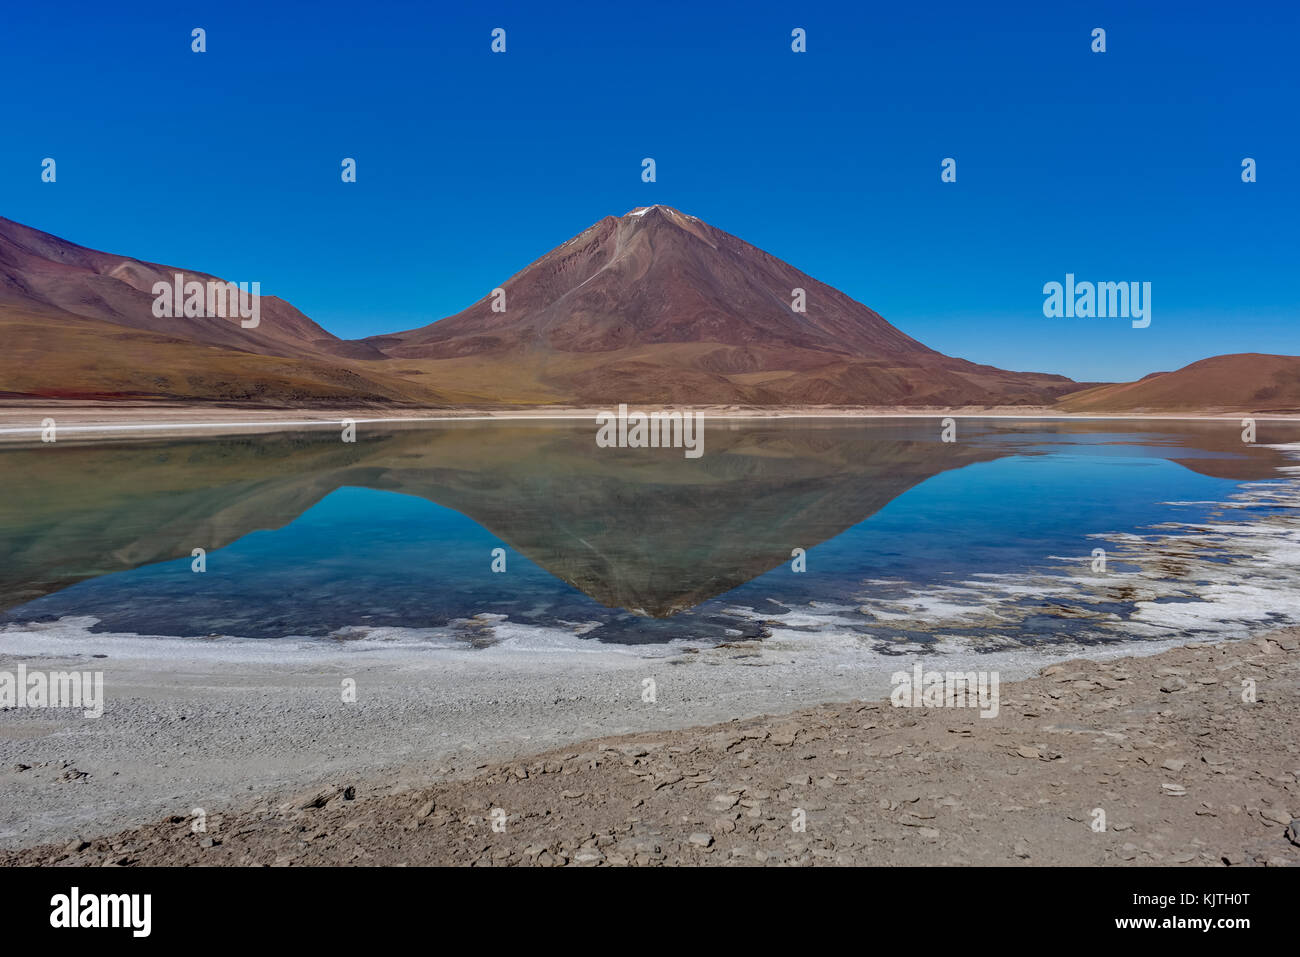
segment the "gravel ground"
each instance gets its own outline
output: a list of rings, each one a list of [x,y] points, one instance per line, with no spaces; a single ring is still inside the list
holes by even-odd
[[[382,771],[368,769],[403,749],[376,743],[369,763],[339,755],[321,764],[320,742],[335,733],[363,750],[377,729],[362,721],[347,734],[329,723],[332,710],[319,704],[271,733],[230,732],[212,711],[171,740],[218,763],[224,747],[230,776],[265,794],[210,793],[202,831],[189,808],[103,838],[69,829],[66,817],[50,812],[63,834],[35,828],[0,858],[5,864],[224,864],[228,865],[397,864],[661,865],[666,864],[1030,864],[1294,865],[1300,862],[1297,746],[1300,632],[1290,630],[1247,641],[1185,646],[1142,657],[1102,655],[1050,665],[1037,677],[1013,683],[1004,668],[998,717],[983,718],[975,708],[894,708],[889,700],[851,702],[673,730],[646,729],[546,749],[555,735],[572,740],[634,724],[678,723],[709,708],[639,711],[625,701],[623,719],[597,714],[604,690],[592,690],[590,699],[537,702],[556,730],[520,740],[486,717],[487,697],[467,713],[480,735],[527,756],[484,765],[461,758],[454,767],[412,763]],[[69,777],[81,760],[5,771],[4,819],[41,816],[40,794],[82,792],[91,807],[115,791],[112,772]],[[383,721],[404,726],[403,738],[440,735],[426,712],[382,708]],[[602,673],[613,689],[652,665],[618,662]],[[741,663],[723,672],[693,664],[697,690],[741,672]],[[314,772],[324,774],[311,787],[270,793],[275,784]],[[721,711],[763,699],[756,693],[714,702]],[[22,741],[10,723],[3,744],[7,755]],[[241,733],[257,740],[249,752],[238,749]],[[114,734],[146,733],[137,720]],[[1253,702],[1242,696],[1247,679],[1256,686]],[[498,689],[509,685],[509,672],[495,676]],[[563,726],[564,714],[587,720]],[[271,694],[266,711],[285,702]]]
[[[406,633],[401,641],[203,641],[95,633],[73,621],[0,629],[0,670],[103,670],[106,704],[102,718],[89,720],[73,709],[0,709],[0,849],[129,827],[165,815],[236,806],[252,799],[306,788],[341,774],[396,786],[469,774],[491,761],[512,759],[610,734],[675,729],[839,700],[887,695],[890,674],[912,660],[865,651],[857,640],[838,640],[804,632],[717,647],[606,646],[550,631],[529,630],[477,651],[423,646]],[[1004,679],[1031,674],[1049,659],[1041,651],[977,656],[956,646],[949,653],[927,656],[927,666],[999,668]],[[343,682],[355,682],[355,702],[343,701]],[[653,702],[643,694],[647,678],[656,684]]]

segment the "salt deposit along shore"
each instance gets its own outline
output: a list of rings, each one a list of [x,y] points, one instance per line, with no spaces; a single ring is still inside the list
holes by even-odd
[[[20,660],[55,667],[104,668],[108,706],[99,720],[15,710],[0,713],[0,860],[8,864],[651,864],[704,863],[1300,865],[1299,827],[1300,629],[1283,630],[1247,640],[1185,645],[1155,642],[971,655],[955,649],[924,657],[926,670],[977,669],[1001,674],[997,717],[973,708],[892,706],[890,675],[913,666],[911,656],[885,656],[829,642],[586,650],[564,637],[521,633],[476,652],[376,636],[354,644],[102,639],[67,621],[38,637],[0,636],[0,669]],[[340,684],[355,679],[357,702],[341,702]],[[646,678],[654,679],[654,702],[645,701]]]
[[[55,402],[25,399],[0,400],[0,445],[39,443],[48,432],[44,420],[54,419],[56,441],[118,441],[135,438],[174,438],[266,433],[295,429],[337,428],[346,419],[363,426],[418,425],[452,421],[513,420],[575,420],[593,422],[606,409],[569,407],[419,408],[410,407],[282,408],[250,407],[246,405],[103,402]],[[903,407],[771,406],[703,405],[664,407],[647,404],[639,410],[651,412],[669,408],[697,411],[707,419],[796,418],[994,418],[1060,420],[1220,420],[1237,424],[1246,413],[1216,409],[1190,410],[1177,414],[1072,414],[1046,407]],[[1261,413],[1258,421],[1300,421],[1300,415]]]

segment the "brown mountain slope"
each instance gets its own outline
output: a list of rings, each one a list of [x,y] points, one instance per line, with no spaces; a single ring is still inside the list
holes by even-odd
[[[171,283],[178,272],[187,281],[222,281],[211,275],[92,250],[0,217],[0,307],[53,314],[69,314],[190,341],[267,355],[306,357],[348,356],[377,358],[375,351],[336,338],[288,303],[274,296],[261,295],[259,326],[243,329],[238,318],[157,318],[153,313],[153,284],[160,281]],[[240,281],[260,281],[260,277],[243,277]]]
[[[86,399],[139,398],[188,399],[297,405],[330,404],[339,402],[447,404],[447,399],[425,380],[392,373],[388,362],[360,363],[356,359],[384,359],[374,348],[336,338],[289,304],[273,296],[261,295],[258,327],[243,329],[239,317],[155,317],[153,283],[172,280],[179,272],[185,281],[221,281],[210,275],[91,250],[0,217],[0,395]]]
[[[579,353],[606,353],[638,345],[690,342],[809,350],[840,355],[940,360],[946,358],[895,329],[874,312],[751,245],[671,208],[657,206],[602,220],[506,281],[506,312],[492,312],[490,296],[458,314],[413,331],[374,338],[390,356],[444,358],[458,355],[510,352],[522,348]],[[806,288],[809,298],[807,313],[791,311],[791,289]]]
[[[29,311],[0,306],[0,396],[82,400],[149,399],[186,400],[296,406],[337,406],[342,399],[352,403],[446,405],[449,399],[437,390],[386,371],[384,363],[368,365],[329,358],[302,358],[265,355],[199,343],[53,311]]]
[[[1175,371],[1153,374],[1135,382],[1098,386],[1062,398],[1058,406],[1064,411],[1080,413],[1214,411],[1300,413],[1300,356],[1248,353],[1218,356],[1199,361]]]
[[[468,357],[534,377],[571,402],[606,404],[622,401],[942,405],[1044,404],[1080,386],[1064,377],[1002,370],[947,357],[905,335],[867,307],[744,241],[671,208],[655,206],[604,219],[503,282],[505,311],[496,311],[490,295],[458,314],[418,329],[362,340],[394,358],[442,360]],[[791,309],[795,288],[806,292],[806,312]]]

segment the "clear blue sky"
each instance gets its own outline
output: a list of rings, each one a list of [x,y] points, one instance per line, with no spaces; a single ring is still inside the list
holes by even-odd
[[[1149,3],[526,3],[174,2],[7,4],[0,36],[4,135],[0,140],[0,214],[92,247],[261,283],[344,338],[413,327],[456,312],[600,217],[654,202],[672,205],[746,239],[872,307],[905,331],[941,351],[1006,367],[1064,373],[1078,379],[1127,379],[1228,351],[1300,352],[1300,70],[1300,3]],[[1081,279],[1152,282],[1153,325],[1137,331],[1124,320],[1044,319],[1042,285],[1070,271]],[[190,28],[207,29],[208,53],[190,53]],[[958,159],[958,183],[940,183],[940,160]],[[342,157],[358,159],[358,183],[340,182]],[[58,183],[40,183],[40,160],[57,159]],[[490,30],[507,29],[507,54],[490,53]],[[640,182],[641,158],[657,159],[658,183]],[[790,52],[790,30],[807,29],[808,53]],[[1240,182],[1244,156],[1258,160],[1258,183]],[[1106,28],[1108,53],[1090,52],[1092,28]]]

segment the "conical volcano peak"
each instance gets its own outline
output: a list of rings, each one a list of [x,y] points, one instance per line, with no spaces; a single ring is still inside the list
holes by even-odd
[[[903,333],[866,306],[787,263],[704,220],[660,203],[606,217],[499,284],[503,296],[485,296],[461,312],[419,328],[362,341],[391,359],[479,362],[558,401],[590,403],[602,409],[621,402],[888,405],[1042,404],[1074,385],[1063,378],[1006,372],[944,356]]]
[[[623,219],[644,217],[648,215],[661,215],[671,220],[700,223],[700,220],[696,217],[685,214],[675,208],[659,204],[637,207],[623,215]]]
[[[658,233],[662,227],[667,226],[684,234],[689,234],[711,246],[716,246],[719,232],[699,218],[683,213],[675,208],[660,204],[637,207],[617,219],[621,234],[627,237],[647,231]]]

